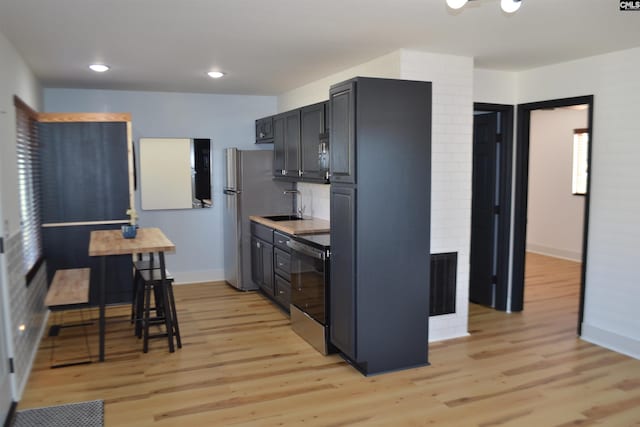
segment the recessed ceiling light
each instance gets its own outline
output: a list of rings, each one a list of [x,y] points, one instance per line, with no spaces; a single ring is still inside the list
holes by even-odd
[[[109,70],[110,68],[109,66],[102,64],[93,64],[88,67],[93,71],[101,73]]]
[[[207,73],[209,77],[216,79],[219,78],[223,77],[225,75],[223,72],[217,71],[211,71]]]

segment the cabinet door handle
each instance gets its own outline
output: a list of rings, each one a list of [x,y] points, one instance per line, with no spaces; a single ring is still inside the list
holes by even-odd
[[[257,242],[256,245],[257,248],[260,248],[261,246],[260,242]]]
[[[282,245],[283,244],[285,244],[285,241],[283,240],[278,240],[278,243]]]
[[[283,267],[285,265],[282,263],[278,263],[279,268],[280,267]]]
[[[279,290],[279,294],[281,295],[285,293],[284,292],[283,290]]]

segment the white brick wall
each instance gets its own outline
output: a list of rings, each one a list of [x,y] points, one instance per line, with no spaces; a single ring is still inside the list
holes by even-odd
[[[458,252],[456,314],[435,317],[430,319],[430,340],[434,341],[467,335],[468,312],[469,256],[470,238],[473,112],[473,58],[438,54],[407,50],[401,50],[401,79],[431,81],[433,85],[432,134],[432,188],[431,253]]]
[[[12,327],[10,333],[13,341],[14,357],[18,398],[21,396],[27,381],[35,354],[38,348],[47,317],[48,310],[44,305],[44,298],[47,290],[46,269],[45,263],[42,264],[38,272],[31,282],[29,287],[26,286],[23,263],[22,246],[22,235],[19,231],[6,240],[6,255],[8,275],[9,301],[11,309]],[[21,325],[25,328],[22,332],[18,329]]]
[[[304,215],[329,220],[330,218],[330,185],[322,184],[299,183],[296,188],[301,192],[302,198],[302,203],[305,207]],[[298,202],[298,208],[300,208],[300,199]]]

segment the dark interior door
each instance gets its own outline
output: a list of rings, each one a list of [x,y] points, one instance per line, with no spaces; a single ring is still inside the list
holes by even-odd
[[[474,115],[472,194],[472,209],[470,263],[470,281],[469,298],[472,302],[488,306],[494,306],[496,240],[497,190],[496,180],[498,175],[497,167],[498,145],[498,113],[489,113]]]

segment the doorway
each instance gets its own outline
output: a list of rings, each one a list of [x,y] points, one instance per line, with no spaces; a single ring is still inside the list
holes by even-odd
[[[513,151],[513,117],[514,107],[510,105],[474,103],[472,195],[471,239],[470,254],[469,301],[504,311],[508,309],[509,245],[510,227],[512,155]]]
[[[532,112],[565,107],[573,107],[586,105],[586,128],[582,129],[589,137],[586,149],[586,171],[591,172],[591,155],[593,140],[593,96],[578,97],[559,99],[518,105],[518,147],[516,152],[514,213],[513,242],[513,256],[511,298],[510,311],[522,311],[524,307],[525,268],[527,247],[527,233],[531,145],[532,119]],[[585,279],[587,252],[589,208],[590,172],[584,176],[584,198],[581,250],[580,256],[581,262],[578,320],[578,335],[581,335],[581,326],[583,318]],[[568,188],[568,193],[573,190]]]

